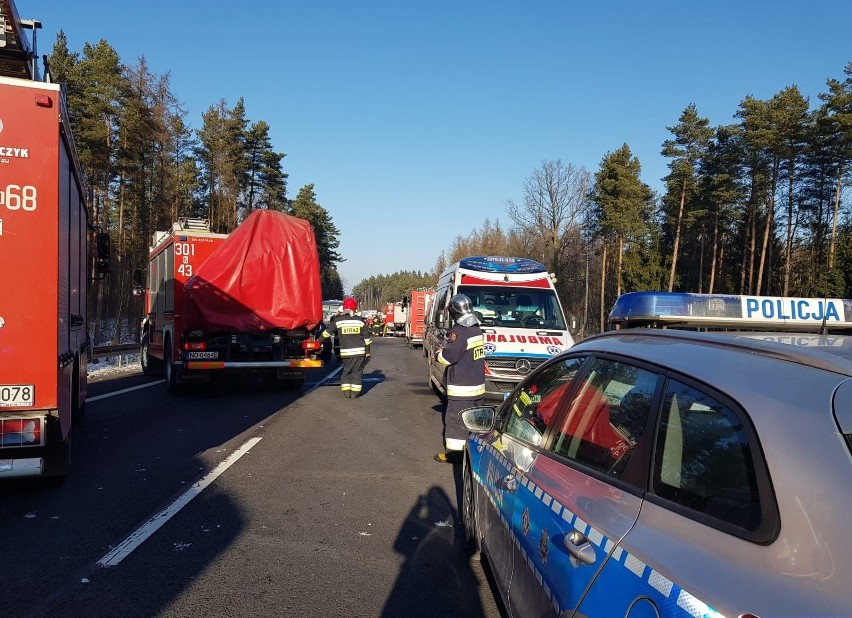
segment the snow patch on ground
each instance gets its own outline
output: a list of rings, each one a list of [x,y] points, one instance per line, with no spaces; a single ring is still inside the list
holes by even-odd
[[[93,379],[106,378],[132,374],[141,373],[141,366],[138,354],[128,354],[117,357],[111,357],[96,359],[88,365],[88,379]]]

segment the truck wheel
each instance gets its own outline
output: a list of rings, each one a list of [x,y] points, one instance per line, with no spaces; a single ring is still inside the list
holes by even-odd
[[[170,339],[166,337],[164,344],[164,374],[167,392],[171,395],[180,394],[181,386],[178,382],[178,373],[179,369],[173,364],[172,357],[172,348]]]
[[[147,333],[143,337],[140,348],[140,363],[142,368],[143,374],[149,376],[162,375],[164,372],[163,362],[159,359],[150,355],[149,352],[149,337]]]
[[[75,359],[74,369],[72,375],[71,413],[72,424],[80,424],[84,420],[85,414],[85,401],[80,402],[80,375],[79,358]]]

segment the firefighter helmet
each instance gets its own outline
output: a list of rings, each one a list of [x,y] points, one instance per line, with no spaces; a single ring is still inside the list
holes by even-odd
[[[451,317],[459,324],[463,326],[474,326],[478,324],[476,317],[472,309],[472,303],[469,297],[463,294],[457,294],[450,298],[449,307],[449,312]]]
[[[348,297],[344,299],[342,307],[344,311],[355,311],[357,308],[357,301],[352,297]]]

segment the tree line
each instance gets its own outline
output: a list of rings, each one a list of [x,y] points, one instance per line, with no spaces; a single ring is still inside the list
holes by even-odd
[[[662,194],[657,194],[641,180],[641,164],[626,143],[605,154],[594,173],[562,160],[545,161],[523,181],[521,202],[506,202],[509,226],[487,219],[468,235],[460,235],[438,256],[431,272],[402,271],[375,275],[354,285],[352,291],[364,307],[375,308],[408,295],[411,289],[433,287],[444,267],[466,255],[500,254],[536,258],[557,276],[557,288],[567,312],[581,318],[586,334],[601,330],[614,299],[623,292],[643,290],[834,297],[852,297],[852,226],[847,195],[852,171],[852,65],[847,64],[840,79],[830,78],[814,104],[793,85],[764,100],[746,95],[732,115],[733,123],[713,127],[693,103],[684,109],[659,151],[669,164]],[[104,316],[134,323],[142,311],[141,301],[131,295],[131,270],[145,266],[153,231],[169,229],[179,217],[208,218],[214,231],[229,232],[254,209],[267,208],[292,214],[312,222],[319,249],[324,298],[342,298],[345,290],[336,266],[345,259],[338,251],[340,234],[329,212],[317,202],[314,184],[307,184],[289,199],[283,154],[272,146],[269,123],[249,120],[242,97],[232,105],[221,99],[201,114],[201,128],[193,129],[167,75],[152,74],[144,58],[127,65],[105,40],[84,45],[81,53],[69,51],[64,33],[60,32],[48,60],[53,78],[66,84],[70,118],[88,185],[91,221],[112,237],[112,274],[92,291],[96,329]]]
[[[506,228],[488,220],[468,235],[459,237],[438,257],[430,279],[433,286],[444,267],[466,255],[501,254],[535,258],[557,275],[557,288],[566,311],[582,319],[585,335],[604,329],[608,310],[620,293],[647,290],[814,297],[852,298],[852,224],[847,193],[852,175],[852,62],[848,63],[841,79],[829,78],[816,106],[793,85],[764,100],[747,95],[738,105],[732,123],[713,127],[694,103],[685,108],[659,150],[669,163],[661,196],[641,180],[641,163],[626,143],[604,155],[595,173],[561,160],[543,162],[524,182],[521,203],[508,202],[505,209],[512,225]],[[390,276],[385,288],[397,292],[396,276]]]
[[[132,270],[146,267],[149,245],[156,230],[169,230],[179,218],[207,218],[214,232],[229,233],[255,209],[278,210],[310,221],[317,241],[324,298],[341,298],[344,287],[336,266],[343,259],[338,252],[340,234],[329,212],[317,202],[314,184],[302,186],[294,199],[287,198],[287,175],[282,166],[285,154],[274,150],[267,121],[250,121],[242,97],[233,106],[221,99],[201,114],[201,129],[193,130],[188,122],[188,114],[173,89],[168,75],[154,75],[143,57],[134,65],[124,63],[115,49],[104,40],[84,45],[81,53],[70,52],[64,32],[60,32],[47,60],[53,80],[65,84],[70,122],[86,180],[91,223],[110,235],[112,249],[111,274],[91,290],[90,306],[94,307],[95,341],[120,341],[122,325],[135,325],[143,311],[140,298],[132,296]],[[100,333],[102,318],[114,318],[115,332]]]

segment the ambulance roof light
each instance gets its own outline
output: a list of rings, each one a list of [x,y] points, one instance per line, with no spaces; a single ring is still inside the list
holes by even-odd
[[[737,295],[647,292],[625,293],[617,299],[609,317],[609,324],[617,328],[644,327],[743,330],[806,331],[810,332],[831,331],[852,331],[852,300],[820,298],[781,297]]]
[[[513,274],[511,273],[521,274],[547,272],[547,268],[540,262],[527,258],[500,256],[473,256],[464,258],[459,261],[459,267],[470,270],[482,272],[502,273]]]

